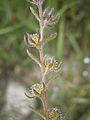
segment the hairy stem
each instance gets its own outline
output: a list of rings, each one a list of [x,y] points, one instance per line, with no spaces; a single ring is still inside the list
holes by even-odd
[[[45,72],[44,59],[44,34],[43,36],[44,32],[43,21],[43,14],[42,9],[42,5],[43,4],[39,3],[39,9],[40,23],[40,33],[41,41],[40,54],[41,67],[42,79],[42,83],[43,81],[46,87],[45,76]],[[46,119],[47,120],[48,120],[48,115],[47,108],[48,110],[47,105],[46,93],[46,89],[43,93],[42,98],[43,107]]]

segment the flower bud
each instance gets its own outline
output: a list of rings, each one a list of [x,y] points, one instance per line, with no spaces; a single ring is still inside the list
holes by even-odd
[[[29,35],[31,34],[27,33],[27,36],[24,36],[24,40],[26,45],[29,47],[38,47],[40,43],[40,34],[34,33],[36,34]]]

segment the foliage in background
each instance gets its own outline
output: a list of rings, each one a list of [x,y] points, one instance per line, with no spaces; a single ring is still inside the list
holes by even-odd
[[[90,88],[89,81],[90,75],[83,77],[82,75],[87,69],[87,72],[89,70],[90,62],[89,65],[83,63],[84,56],[85,57],[90,55],[89,47],[90,49],[90,39],[89,41],[90,35],[90,0],[46,0],[44,5],[44,9],[47,6],[53,7],[54,5],[55,11],[55,15],[57,12],[61,12],[61,17],[60,21],[56,25],[56,26],[52,28],[48,28],[50,32],[55,31],[59,32],[57,37],[52,43],[50,42],[48,46],[45,47],[45,51],[46,51],[51,54],[55,54],[57,48],[57,53],[56,55],[57,59],[64,59],[63,63],[64,65],[62,66],[68,67],[68,70],[64,67],[62,71],[68,71],[66,72],[62,73],[62,76],[63,80],[61,79],[57,80],[57,78],[54,82],[58,85],[58,88],[53,89],[56,91],[57,95],[50,92],[51,97],[50,102],[52,104],[56,103],[58,106],[60,101],[61,104],[62,102],[61,107],[64,112],[68,112],[69,117],[68,115],[69,120],[86,120],[90,119],[90,112],[89,108],[90,104],[90,92],[89,94]],[[26,56],[25,48],[23,40],[23,34],[27,32],[33,33],[34,31],[38,31],[38,25],[37,21],[34,21],[34,16],[31,15],[27,4],[26,0],[0,0],[0,72],[1,76],[5,76],[5,73],[10,70],[14,72],[14,71],[17,67],[17,66],[21,69],[25,70],[26,68],[29,64],[30,60]],[[57,98],[58,98],[56,102],[53,101]],[[3,114],[0,115],[1,117]],[[60,95],[59,93],[60,90]],[[68,110],[69,107],[69,112]]]

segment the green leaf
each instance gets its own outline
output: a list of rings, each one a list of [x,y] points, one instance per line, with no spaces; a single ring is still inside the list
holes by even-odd
[[[41,68],[41,64],[39,60],[31,53],[30,53],[28,49],[27,48],[27,53],[30,58],[31,56],[31,60],[32,58]]]
[[[31,106],[29,104],[30,109],[35,113],[45,120],[47,119],[39,112]]]
[[[57,14],[56,17],[55,16],[49,24],[49,26],[56,24],[59,20],[60,16],[60,14]]]
[[[55,33],[50,34],[46,39],[45,37],[45,44],[49,42],[50,42],[50,41],[55,39],[57,35],[56,31]]]

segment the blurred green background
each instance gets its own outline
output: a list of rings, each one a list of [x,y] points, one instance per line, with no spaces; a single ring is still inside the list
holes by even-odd
[[[56,106],[61,109],[63,116],[65,120],[90,120],[90,0],[45,0],[43,7],[44,8],[48,6],[50,7],[54,7],[54,14],[60,13],[60,19],[58,23],[54,26],[47,28],[46,33],[54,31],[58,33],[57,37],[45,46],[45,54],[55,55],[58,60],[62,60],[63,64],[62,65],[61,71],[53,81],[51,86],[48,92],[48,102],[49,106]],[[36,120],[40,120],[39,116],[35,115],[33,112],[29,114],[24,116],[20,112],[20,116],[17,107],[14,106],[14,101],[12,104],[13,109],[6,110],[7,103],[8,104],[12,98],[6,97],[10,95],[8,91],[10,85],[12,86],[11,82],[13,81],[13,84],[17,82],[21,86],[25,87],[30,86],[40,80],[40,76],[39,69],[35,63],[27,56],[26,51],[26,46],[25,48],[23,37],[26,32],[33,33],[38,31],[39,24],[31,13],[29,9],[29,4],[24,0],[0,0],[0,120]],[[37,109],[42,109],[41,106],[40,101],[36,100],[35,103]],[[12,94],[15,94],[15,91],[12,91]],[[13,99],[17,96],[13,95]],[[16,87],[12,89],[17,89],[17,84]],[[19,104],[17,101],[17,105]],[[23,92],[24,95],[24,90]]]

